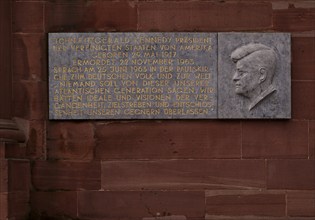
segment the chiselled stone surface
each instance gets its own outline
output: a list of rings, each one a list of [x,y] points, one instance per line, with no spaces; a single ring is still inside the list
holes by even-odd
[[[143,119],[166,118],[215,118],[217,114],[216,104],[217,38],[217,33],[79,33],[53,33],[49,35],[50,107],[49,119],[114,119],[121,118],[130,119],[134,118]]]
[[[285,33],[219,33],[218,38],[218,45],[219,49],[218,60],[218,88],[219,92],[218,103],[219,108],[218,118],[290,118],[291,116],[290,66],[290,35]]]
[[[244,119],[259,118],[283,119],[291,118],[291,63],[290,34],[284,33],[191,33],[180,32],[176,33],[49,33],[49,119],[204,119],[217,118],[226,119],[240,118]]]
[[[154,217],[145,217],[141,219],[143,220],[187,220],[186,216],[180,215],[168,215],[170,216]]]
[[[119,219],[130,220],[128,219],[137,220],[143,220],[141,219],[149,220],[150,217],[156,217],[173,216],[174,218],[169,219],[165,218],[155,218],[155,220],[184,220],[175,217],[185,216],[188,220],[201,218],[204,216],[205,204],[205,195],[204,191],[162,191],[158,190],[150,191],[145,191],[142,190],[138,191],[82,191],[78,192],[78,219],[100,219],[113,220]]]
[[[285,216],[286,204],[285,195],[282,191],[277,191],[251,190],[213,190],[206,191],[206,212],[210,215],[241,216]]]

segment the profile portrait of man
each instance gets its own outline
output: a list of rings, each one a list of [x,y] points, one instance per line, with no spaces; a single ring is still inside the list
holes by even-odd
[[[235,70],[232,79],[235,85],[235,93],[249,100],[248,111],[250,111],[258,105],[263,100],[270,96],[278,90],[273,84],[273,79],[275,75],[277,62],[277,56],[275,51],[271,48],[263,44],[257,43],[249,43],[249,44],[239,47],[231,53],[231,58],[235,65]]]

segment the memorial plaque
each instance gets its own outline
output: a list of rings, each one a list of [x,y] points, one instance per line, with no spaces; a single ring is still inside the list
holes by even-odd
[[[269,118],[273,119],[278,118],[291,118],[291,76],[290,67],[291,63],[290,42],[290,34],[284,33],[218,33],[218,118]]]
[[[49,33],[49,119],[172,119],[217,118],[217,33]]]
[[[209,119],[213,118],[228,119],[286,119],[291,117],[291,61],[290,34],[286,33],[50,33],[49,38],[49,119]]]

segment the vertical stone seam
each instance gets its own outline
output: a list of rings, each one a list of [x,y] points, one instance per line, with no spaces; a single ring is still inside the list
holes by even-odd
[[[76,191],[76,217],[79,218],[79,193],[80,192]]]
[[[244,159],[243,156],[243,123],[244,122],[240,121],[240,132],[241,136],[240,140],[241,138],[240,143],[241,141],[240,146],[240,150],[241,160]]]
[[[103,181],[103,174],[102,176],[103,170],[103,161],[104,160],[100,159],[100,167],[101,165],[100,170],[101,173],[99,174],[101,175],[100,180],[100,190],[98,191],[104,191],[103,184],[104,184]]]
[[[48,112],[48,117],[45,113],[44,124],[44,144],[43,148],[44,160],[47,160],[48,158],[47,142],[48,132],[47,125],[48,127],[49,110]],[[44,1],[42,6],[43,8],[43,12],[42,10],[43,15],[43,19],[42,23],[43,27],[43,35],[46,40],[47,38],[47,40],[43,46],[48,49],[48,36],[44,36],[46,35],[46,7],[47,2],[45,1]],[[42,68],[42,72],[43,71],[48,75],[48,57],[47,57],[43,54],[42,54],[45,59],[46,65],[46,67],[44,71]],[[47,100],[45,100],[46,105],[50,106],[49,105],[49,97],[47,97]],[[49,77],[47,76],[46,79],[47,79],[46,86],[48,86]],[[45,92],[49,92],[47,90],[47,88]],[[47,111],[46,108],[45,111]],[[41,50],[44,51],[46,50]]]
[[[307,153],[307,158],[308,160],[311,159],[311,142],[310,144],[311,140],[310,121],[311,120],[307,120],[307,130],[308,128],[307,133],[308,133],[307,138],[308,138],[307,143],[308,150]]]
[[[137,29],[136,27],[138,33],[140,29],[140,13],[139,6],[139,2],[135,2],[136,11],[137,15],[137,19],[136,17],[137,21],[136,20],[137,25]]]
[[[10,58],[10,65],[9,63],[10,69],[10,75],[11,79],[10,83],[11,89],[10,94],[10,98],[11,102],[9,103],[11,112],[10,116],[12,117],[13,105],[13,72],[13,61],[12,63],[13,57],[13,41],[14,37],[13,32],[13,1],[10,1],[10,34],[11,39],[10,42],[10,47],[11,51],[9,52]],[[8,104],[7,102],[6,104]]]
[[[207,190],[204,190],[204,216],[202,217],[206,218],[207,212],[207,207],[206,209],[207,203]]]
[[[264,159],[265,163],[265,190],[269,190],[268,187],[268,178],[269,174],[268,169],[268,159]]]
[[[46,21],[45,23],[46,19],[46,12],[45,14],[46,6],[46,1],[44,1],[43,4],[43,23],[42,21],[43,29],[43,34],[47,33],[46,32],[46,28],[45,25]]]
[[[219,84],[218,80],[219,74],[219,66],[218,62],[219,56],[219,33],[216,33],[216,43],[217,55],[216,53],[217,57],[216,72],[217,77],[216,88],[217,86],[216,90],[217,94],[216,99],[216,118],[220,119],[219,114],[219,107],[218,109],[219,97],[220,95],[218,91],[219,87],[218,88]]]
[[[93,143],[94,141],[93,146],[93,151],[92,160],[94,161],[96,157],[97,140],[96,133],[96,126],[95,121],[93,124],[92,122],[93,130]],[[101,182],[101,187],[102,185],[102,180]],[[102,170],[102,167],[101,168]]]
[[[288,191],[285,191],[285,216],[288,217],[289,217],[288,214]]]
[[[274,22],[274,13],[275,9],[274,11],[272,2],[270,3],[271,5],[271,30],[274,30],[275,29]],[[292,57],[292,54],[291,55]]]
[[[44,122],[44,133],[43,131],[44,137],[43,136],[44,140],[43,145],[43,149],[42,151],[44,152],[42,152],[44,156],[44,160],[47,160],[48,156],[47,143],[47,135],[48,131],[47,126],[47,120],[42,121]]]

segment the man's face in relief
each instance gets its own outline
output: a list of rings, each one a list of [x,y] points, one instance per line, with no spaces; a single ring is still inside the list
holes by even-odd
[[[249,56],[244,58],[240,60],[236,63],[236,69],[233,76],[233,81],[235,84],[235,92],[240,95],[246,96],[246,97],[250,96],[250,93],[256,89],[259,85],[259,77],[260,79],[259,69],[253,65],[253,62],[252,55]]]

